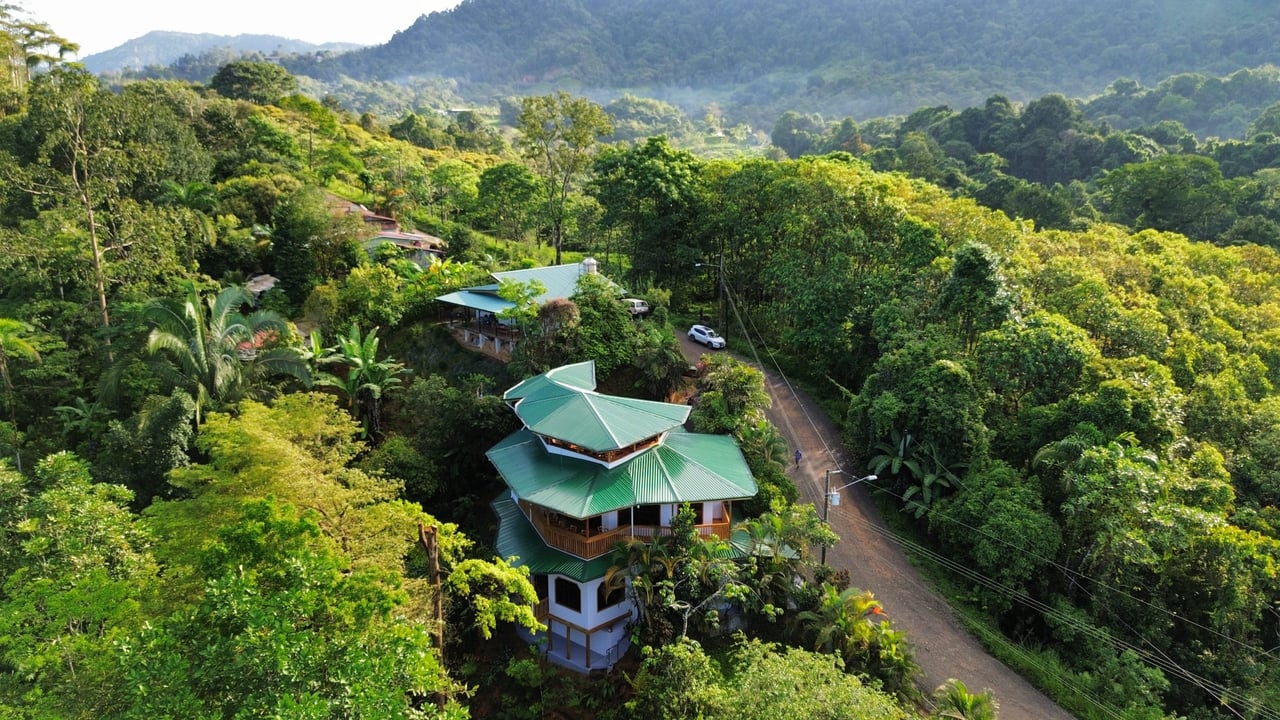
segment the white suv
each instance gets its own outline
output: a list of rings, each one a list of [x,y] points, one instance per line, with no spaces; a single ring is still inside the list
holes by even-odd
[[[633,298],[624,298],[622,302],[633,316],[642,316],[650,312],[650,306],[645,300]]]
[[[725,339],[717,334],[715,330],[703,325],[693,325],[688,332],[689,339],[715,349],[725,348],[726,343]]]

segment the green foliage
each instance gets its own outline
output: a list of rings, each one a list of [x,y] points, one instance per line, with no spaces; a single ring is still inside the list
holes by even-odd
[[[313,376],[313,384],[335,388],[346,400],[347,407],[359,418],[366,435],[379,436],[381,429],[383,396],[401,389],[404,379],[410,372],[403,364],[388,356],[380,361],[377,357],[379,344],[376,327],[363,336],[354,322],[346,335],[337,337],[338,344],[331,348],[319,348],[319,339],[314,330],[312,337],[313,355],[312,360],[317,366],[334,367],[338,372],[332,373],[318,370]]]
[[[973,348],[979,333],[998,326],[1007,318],[1012,308],[1012,302],[998,267],[998,259],[987,247],[971,243],[955,251],[950,275],[942,286],[938,301],[938,310],[943,316],[953,318],[958,325],[958,335],[967,348]]]
[[[648,652],[635,681],[635,698],[627,702],[627,709],[635,718],[659,718],[663,720],[682,720],[690,718],[709,718],[721,715],[728,700],[726,689],[721,687],[722,677],[713,660],[708,657],[697,642],[685,637],[657,648],[645,648]]]
[[[480,216],[486,220],[495,233],[510,240],[522,240],[535,219],[538,198],[541,191],[538,178],[523,164],[512,162],[505,162],[484,170],[480,175],[477,187],[477,203]]]
[[[102,439],[100,449],[94,463],[95,477],[100,481],[127,487],[132,491],[138,508],[148,506],[154,496],[168,494],[167,475],[170,471],[190,464],[189,451],[194,442],[196,408],[192,397],[176,389],[169,397],[151,396],[138,414],[127,421],[111,421]]]
[[[1046,512],[1035,478],[1024,478],[1011,467],[998,463],[965,476],[963,488],[953,495],[934,503],[928,515],[930,529],[939,539],[960,550],[974,562],[976,568],[1008,590],[984,595],[985,604],[996,613],[1007,613],[1011,610],[1010,593],[1043,591],[1045,584],[1045,566],[1058,554],[1062,541],[1061,531],[1053,516]]]
[[[786,473],[787,466],[790,456],[790,448],[778,428],[763,417],[752,422],[740,424],[733,433],[758,485],[758,493],[743,503],[743,512],[750,517],[759,516],[780,503],[787,504],[795,502],[799,496],[799,491],[794,482]]]
[[[842,672],[839,660],[793,647],[785,648],[753,640],[745,642],[741,641],[730,658],[734,681],[728,717],[748,719],[783,718],[798,718],[858,719],[907,717],[907,711],[887,695],[864,685],[858,680]],[[760,698],[770,698],[768,702],[760,702]]]
[[[35,329],[27,323],[9,318],[0,318],[0,377],[3,381],[6,403],[10,420],[15,428],[18,424],[14,399],[14,387],[9,369],[9,358],[30,361],[40,361],[40,354],[27,336]],[[20,453],[15,452],[15,461],[18,471],[22,469]]]
[[[862,685],[858,679],[845,673],[839,659],[795,648],[785,648],[738,635],[722,667],[706,654],[698,644],[687,640],[657,649],[646,648],[647,655],[635,680],[636,697],[626,705],[631,717],[698,718],[713,720],[733,718],[758,719],[768,718],[842,720],[894,719],[910,717],[890,696]]]
[[[390,268],[380,264],[353,268],[339,287],[337,295],[339,316],[345,321],[366,327],[378,326],[393,329],[398,326],[404,313],[404,305],[401,278]]]
[[[240,310],[251,303],[252,298],[242,287],[223,288],[216,297],[202,298],[194,283],[187,285],[187,297],[180,301],[153,300],[145,312],[154,327],[147,339],[147,353],[163,356],[169,364],[162,367],[167,380],[190,395],[195,402],[195,420],[199,425],[206,409],[220,409],[243,398],[267,396],[273,390],[264,382],[273,375],[287,374],[307,382],[310,374],[297,352],[286,344],[287,326],[279,316],[268,311],[258,311],[244,316]]]
[[[604,107],[611,120],[614,131],[608,139],[613,142],[624,141],[637,141],[657,136],[664,136],[676,139],[685,139],[693,133],[693,125],[679,108],[669,103],[649,98],[644,98],[625,93],[620,97],[614,100]]]
[[[1015,413],[1025,404],[1042,405],[1061,400],[1080,387],[1084,380],[1084,373],[1098,357],[1098,351],[1085,332],[1060,316],[1044,314],[1035,314],[1018,323],[1009,323],[980,335],[975,351],[976,363],[989,387],[1012,404],[1011,411]]]
[[[417,710],[429,696],[453,689],[432,647],[428,628],[395,612],[407,597],[381,570],[352,569],[308,514],[300,515],[291,507],[266,500],[246,504],[197,560],[207,580],[200,603],[142,631],[120,654],[131,715],[244,716],[280,715],[372,717],[458,717],[462,711],[456,706],[430,714]]]
[[[148,539],[127,509],[131,493],[118,486],[91,482],[87,463],[65,452],[40,461],[28,486],[7,466],[0,466],[0,482],[7,504],[0,516],[0,537],[4,537],[6,550],[0,557],[6,579],[0,592],[0,711],[15,717],[51,717],[98,716],[109,709],[116,686],[113,644],[142,626],[142,603],[155,582],[155,567],[146,550]]]
[[[759,370],[730,356],[721,354],[704,356],[705,372],[698,380],[699,396],[690,420],[696,431],[710,433],[737,433],[742,428],[749,427],[764,418],[764,411],[770,406],[772,401],[765,387],[764,376]]]
[[[655,323],[643,323],[638,325],[635,340],[636,344],[631,364],[639,376],[635,384],[648,398],[667,399],[684,383],[684,376],[689,366],[676,336],[669,330],[669,326],[661,326]]]
[[[831,547],[839,539],[820,518],[813,505],[778,502],[767,512],[739,523],[734,530],[744,532],[749,557],[743,579],[753,589],[747,609],[770,623],[792,608],[802,606],[796,579],[810,573],[816,573],[819,566],[814,562],[813,547]]]
[[[573,97],[561,91],[552,95],[523,98],[521,113],[516,126],[519,133],[516,145],[541,178],[545,200],[544,217],[550,225],[551,244],[556,250],[555,264],[560,264],[568,196],[571,185],[588,169],[597,141],[612,132],[611,122],[601,107],[583,98]]]
[[[936,718],[947,718],[953,720],[995,720],[999,706],[991,690],[986,688],[980,693],[971,693],[963,682],[955,679],[950,679],[934,691],[935,707],[931,717]]]
[[[1140,164],[1131,164],[1111,171],[1099,180],[1100,186],[1108,195],[1114,219],[1139,229],[1150,228],[1181,233],[1195,239],[1210,240],[1222,233],[1235,221],[1235,190],[1223,177],[1218,164],[1211,158],[1186,155],[1175,155],[1156,158]]]
[[[400,399],[400,410],[404,419],[403,431],[421,455],[436,462],[437,476],[414,478],[413,484],[434,491],[421,495],[410,496],[415,500],[434,503],[450,499],[470,496],[490,500],[498,488],[496,476],[478,474],[479,468],[490,468],[484,455],[490,448],[517,427],[510,409],[492,391],[493,381],[486,376],[470,375],[455,383],[440,375],[431,375],[425,378],[415,378]]]
[[[661,645],[677,636],[682,639],[689,637],[690,631],[704,633],[718,628],[723,610],[731,604],[742,604],[751,588],[743,582],[743,568],[732,559],[729,543],[713,535],[705,537],[698,535],[693,509],[686,502],[677,511],[671,522],[671,534],[655,537],[650,542],[638,537],[631,537],[616,547],[612,556],[613,564],[605,575],[605,583],[612,587],[622,587],[625,580],[629,594],[637,602],[639,617],[639,633],[647,644]]]
[[[841,591],[830,585],[824,584],[817,609],[800,612],[797,617],[806,629],[815,650],[830,653],[842,658],[849,672],[864,674],[881,681],[886,689],[908,698],[917,692],[913,683],[920,671],[903,633],[893,630],[888,620],[878,619],[884,611],[871,592],[850,588]]]
[[[593,163],[594,178],[587,189],[603,208],[602,224],[607,228],[621,234],[631,260],[631,276],[663,284],[679,282],[703,256],[696,244],[695,224],[701,205],[702,182],[700,176],[702,163],[689,152],[673,148],[665,136],[658,136],[634,147],[615,146],[602,150]]]
[[[285,69],[276,63],[241,60],[229,63],[220,68],[210,81],[209,86],[221,95],[230,99],[243,100],[262,105],[275,103],[285,96],[294,92],[297,87],[297,80]]]
[[[574,293],[570,298],[578,308],[579,319],[576,331],[579,361],[588,359],[594,360],[599,377],[608,377],[618,369],[630,365],[635,348],[636,328],[627,309],[619,301],[618,287],[598,274],[587,273],[579,278]]]
[[[446,584],[453,594],[469,603],[473,619],[472,625],[485,640],[490,640],[498,622],[515,622],[533,632],[545,631],[545,627],[534,615],[533,608],[539,600],[530,580],[528,567],[516,567],[500,558],[495,558],[492,562],[470,559],[458,563],[449,574]]]
[[[498,317],[505,321],[509,321],[517,328],[523,330],[527,328],[531,329],[539,313],[539,306],[537,299],[546,293],[546,287],[541,281],[534,279],[526,282],[506,280],[501,283],[498,289],[499,297],[515,304],[498,313]]]

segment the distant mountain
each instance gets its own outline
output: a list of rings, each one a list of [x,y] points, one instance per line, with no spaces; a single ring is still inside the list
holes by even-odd
[[[1069,2],[1028,2],[1021,0],[571,0],[465,0],[455,8],[425,16],[384,44],[332,57],[298,57],[284,61],[293,73],[323,79],[397,80],[437,75],[457,81],[459,93],[475,98],[505,94],[524,95],[559,87],[599,99],[615,97],[625,90],[691,107],[713,100],[729,112],[770,122],[784,109],[863,118],[905,113],[927,105],[972,106],[997,93],[1019,102],[1055,91],[1082,98],[1100,92],[1116,79],[1126,78],[1149,84],[1181,72],[1220,74],[1280,61],[1280,4],[1269,0],[1073,0]]]
[[[335,43],[315,44],[272,35],[243,34],[232,36],[161,31],[153,31],[110,50],[86,56],[81,60],[90,71],[96,74],[140,69],[152,66],[168,66],[186,55],[196,55],[214,49],[226,49],[235,53],[246,52],[258,52],[266,55],[319,52],[342,52],[363,47],[353,43]]]

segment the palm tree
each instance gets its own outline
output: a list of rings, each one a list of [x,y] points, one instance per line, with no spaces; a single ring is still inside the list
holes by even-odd
[[[317,365],[332,365],[345,367],[345,375],[317,373],[314,384],[337,388],[345,398],[349,409],[360,418],[367,434],[377,435],[380,427],[381,403],[383,395],[401,387],[404,375],[409,372],[403,364],[390,357],[377,360],[379,341],[376,327],[363,337],[357,325],[353,323],[347,335],[338,337],[338,346],[316,353],[314,337],[311,352]]]
[[[865,665],[868,654],[876,635],[874,617],[883,614],[883,610],[870,591],[864,591],[851,587],[841,591],[830,585],[823,584],[824,593],[816,610],[800,612],[797,617],[814,636],[814,650],[838,654],[850,665],[860,667]]]
[[[245,316],[239,309],[252,303],[253,297],[240,286],[227,287],[204,303],[193,282],[188,282],[188,296],[181,302],[153,301],[144,313],[154,326],[148,338],[147,349],[151,355],[164,355],[171,363],[175,384],[189,392],[196,404],[196,423],[202,422],[204,409],[232,403],[246,397],[258,399],[270,393],[264,381],[274,375],[291,375],[310,385],[310,373],[298,350],[278,344],[288,329],[286,323],[276,312],[257,311]]]
[[[998,704],[992,692],[988,689],[978,694],[970,693],[964,683],[955,679],[950,679],[935,690],[934,695],[937,705],[931,717],[955,720],[995,720],[997,716]]]
[[[159,199],[161,203],[180,206],[191,211],[196,220],[205,244],[214,245],[217,241],[216,229],[211,216],[217,205],[217,195],[213,186],[203,182],[195,181],[182,184],[169,180],[163,180],[162,185],[163,191]],[[193,248],[188,244],[188,261],[194,265],[195,260]]]
[[[8,318],[0,318],[0,377],[3,381],[10,418],[15,434],[18,428],[14,398],[14,389],[8,367],[8,361],[10,357],[39,361],[40,357],[36,349],[25,336],[34,330],[32,326],[24,322]],[[15,442],[15,467],[21,472],[21,460],[17,442]]]
[[[631,597],[636,601],[641,625],[646,627],[651,620],[651,612],[658,600],[658,584],[671,578],[675,571],[676,559],[670,555],[665,542],[660,538],[654,538],[651,542],[639,537],[630,537],[615,548],[614,563],[606,573],[604,581],[610,589],[628,586]]]

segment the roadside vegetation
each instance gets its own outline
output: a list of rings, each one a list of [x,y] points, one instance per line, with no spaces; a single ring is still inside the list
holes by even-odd
[[[0,499],[0,717],[543,717],[780,717],[992,717],[999,698],[959,683],[920,689],[909,637],[885,619],[874,592],[813,561],[835,538],[784,474],[789,448],[762,413],[769,400],[760,371],[713,352],[690,379],[671,318],[720,317],[776,355],[781,366],[838,411],[847,446],[877,475],[881,500],[995,646],[1047,668],[1062,702],[1087,697],[1086,717],[1272,718],[1280,704],[1280,474],[1280,259],[1275,244],[1243,231],[1269,222],[1265,167],[1219,181],[1199,144],[1065,179],[1074,202],[1061,225],[995,209],[957,175],[934,178],[904,166],[905,146],[771,157],[703,158],[659,135],[608,143],[620,129],[600,105],[564,93],[526,98],[509,128],[459,116],[441,132],[406,118],[389,124],[303,95],[280,68],[233,67],[214,85],[145,80],[112,91],[81,69],[51,60],[11,87],[0,124]],[[617,548],[612,577],[640,601],[636,657],[603,683],[577,683],[513,643],[509,623],[534,627],[532,586],[517,561],[493,556],[491,500],[504,488],[483,453],[515,428],[499,394],[531,372],[592,358],[607,392],[678,401],[697,395],[690,426],[736,437],[762,489],[740,522],[744,560],[695,535],[682,512],[672,536]],[[638,319],[601,283],[587,279],[566,302],[535,308],[528,288],[510,287],[524,343],[508,365],[464,352],[442,328],[438,294],[486,282],[491,271],[586,258],[652,308]],[[418,265],[394,253],[365,253],[361,221],[338,204],[348,200],[448,243],[447,257]],[[1070,105],[1049,97],[1004,118],[1029,153],[1055,118],[1086,134]],[[936,112],[920,132],[960,133],[952,113]],[[243,287],[265,273],[277,282],[259,295]]]

